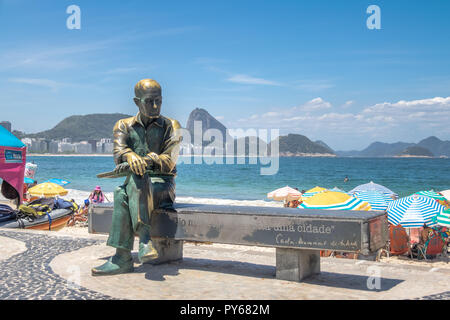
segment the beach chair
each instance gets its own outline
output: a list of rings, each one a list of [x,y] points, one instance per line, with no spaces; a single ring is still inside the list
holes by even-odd
[[[418,254],[417,258],[419,259],[423,258],[424,260],[428,260],[427,256],[435,256],[441,253],[445,257],[448,264],[447,242],[448,240],[437,230],[433,229],[431,234],[424,244],[420,244],[417,246],[418,250]]]
[[[412,259],[411,243],[410,239],[405,229],[400,225],[395,226],[391,225],[389,227],[389,241],[386,249],[380,249],[377,256],[378,261],[383,253],[386,253],[387,257],[391,255],[403,255],[406,253],[408,253]]]

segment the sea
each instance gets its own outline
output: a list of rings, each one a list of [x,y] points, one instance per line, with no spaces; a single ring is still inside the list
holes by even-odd
[[[196,160],[180,157],[177,162],[176,193],[178,201],[203,203],[278,206],[281,204],[267,198],[267,193],[287,185],[300,190],[307,190],[316,186],[331,188],[337,187],[347,192],[357,186],[371,181],[385,186],[394,191],[401,197],[423,190],[433,190],[438,191],[450,189],[450,159],[446,158],[356,158],[334,157],[280,157],[276,174],[262,175],[260,169],[269,166],[249,158],[241,159],[242,164],[235,161],[231,164],[212,163],[204,159]],[[37,164],[35,176],[39,183],[52,178],[64,179],[71,182],[65,188],[69,190],[68,197],[81,203],[98,184],[106,193],[108,200],[112,201],[114,188],[124,183],[125,178],[100,179],[95,176],[99,173],[112,171],[115,166],[112,156],[28,156],[27,161]],[[344,182],[346,176],[348,181]]]

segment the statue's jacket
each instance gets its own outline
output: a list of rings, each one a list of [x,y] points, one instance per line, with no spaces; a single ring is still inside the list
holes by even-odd
[[[153,160],[154,166],[153,170],[155,174],[171,175],[176,176],[176,164],[179,153],[180,143],[181,137],[179,133],[180,125],[178,121],[162,116],[157,118],[145,128],[141,119],[141,114],[139,113],[134,117],[119,120],[115,125],[113,130],[114,138],[114,147],[113,151],[115,164],[119,164],[126,161],[125,155],[130,152],[134,152],[142,157],[148,156]]]

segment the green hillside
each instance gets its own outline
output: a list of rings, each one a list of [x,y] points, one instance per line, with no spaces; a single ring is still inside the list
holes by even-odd
[[[56,125],[54,128],[34,134],[27,134],[26,137],[34,138],[57,139],[61,139],[67,137],[71,137],[73,142],[75,142],[92,139],[112,138],[112,132],[114,125],[120,119],[131,117],[130,115],[117,113],[113,114],[100,114],[76,115],[66,118]]]

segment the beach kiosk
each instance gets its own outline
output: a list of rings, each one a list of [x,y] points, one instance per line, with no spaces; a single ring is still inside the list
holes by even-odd
[[[22,202],[23,194],[24,174],[26,162],[26,145],[19,139],[0,125],[0,178],[6,181],[14,187],[18,191],[20,198],[20,202]]]

